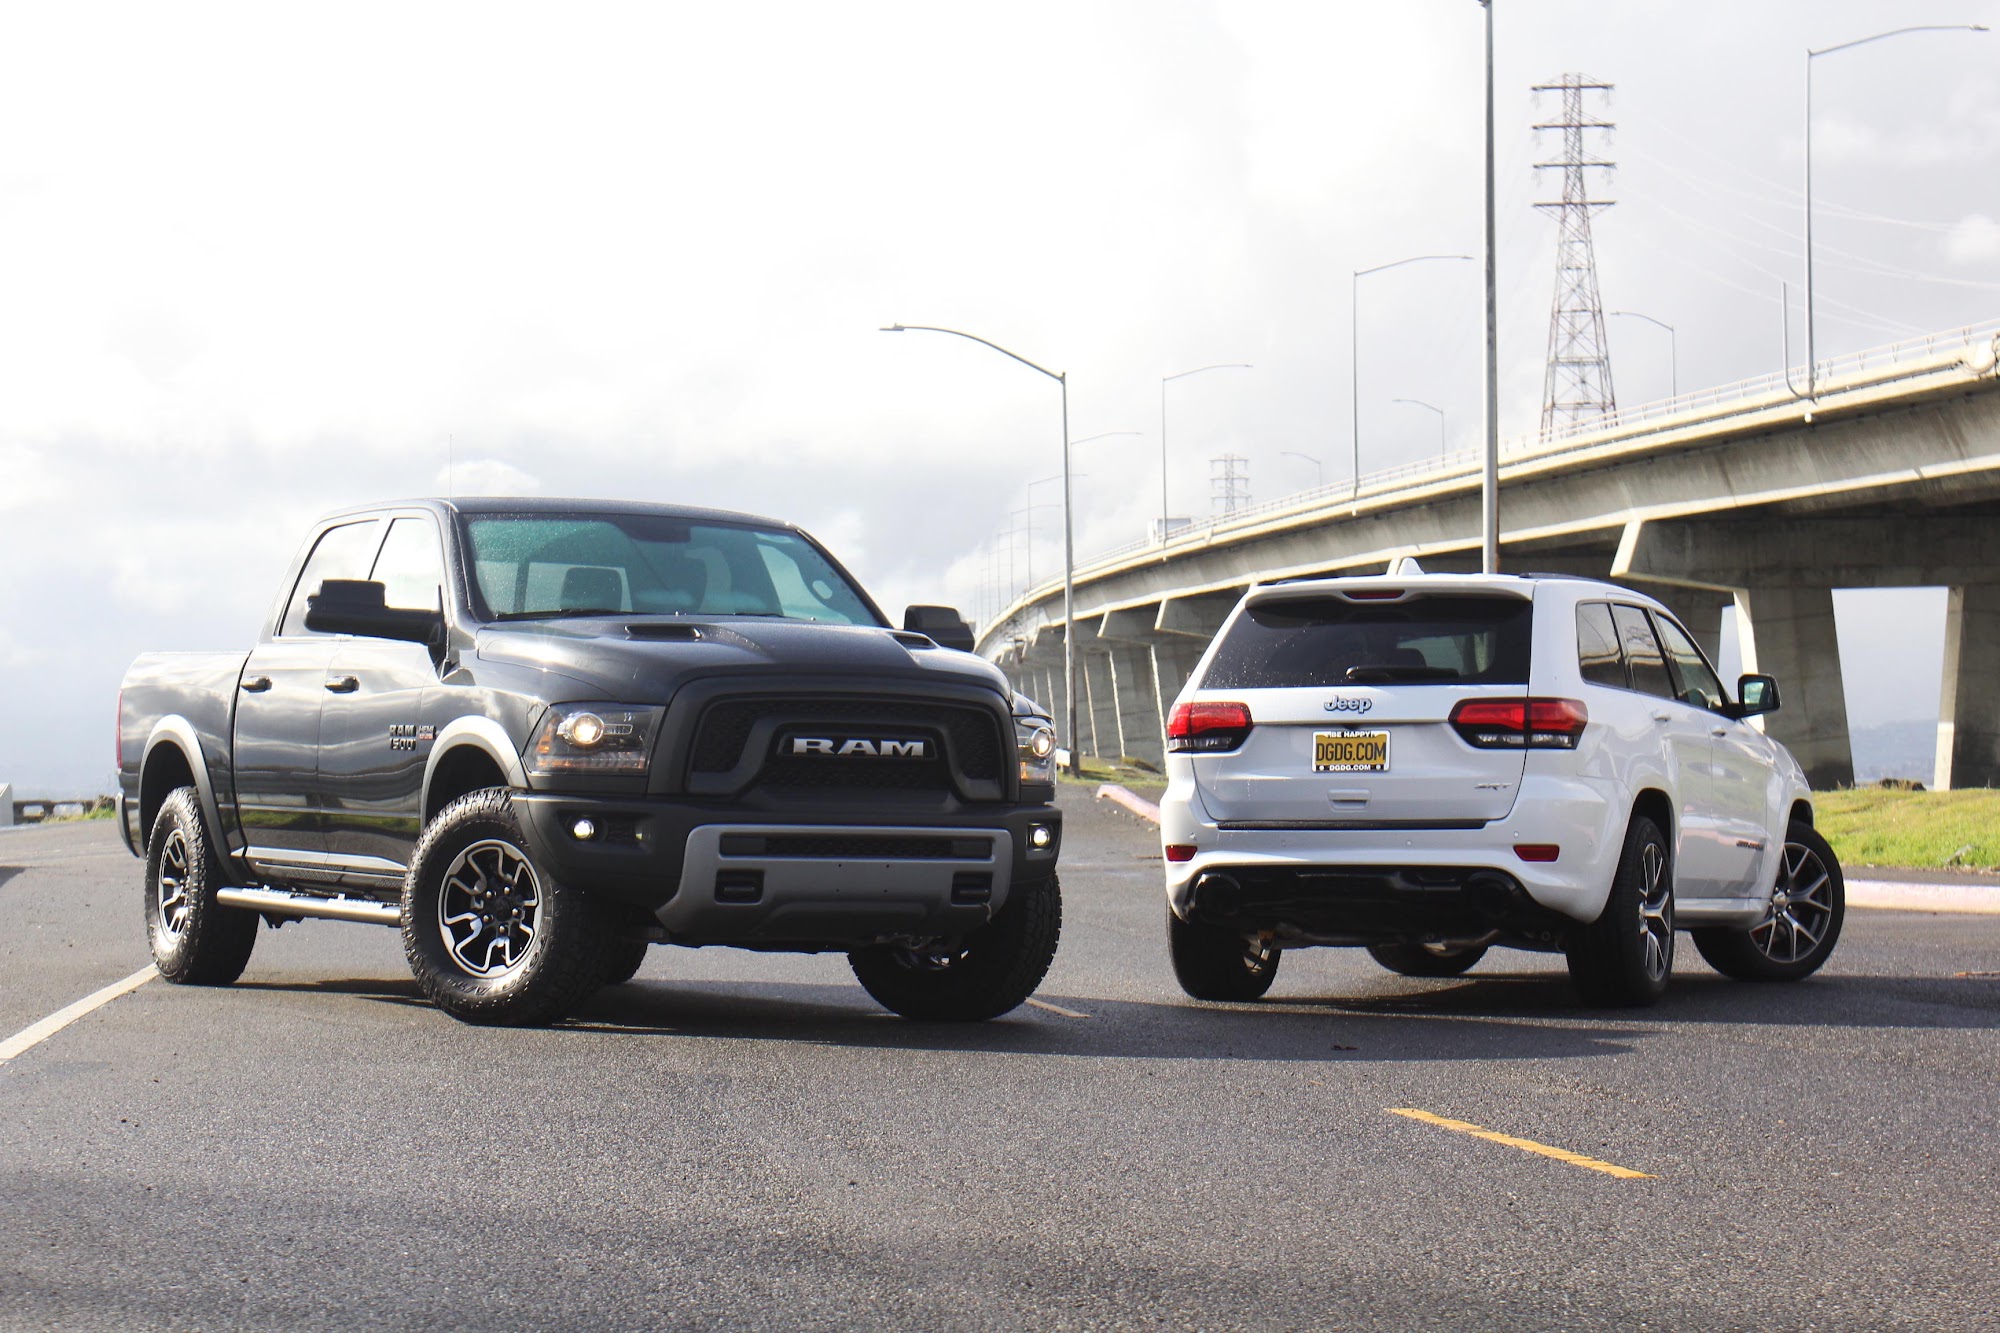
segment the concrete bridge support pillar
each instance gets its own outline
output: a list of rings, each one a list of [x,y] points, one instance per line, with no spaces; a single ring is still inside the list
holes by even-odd
[[[1153,645],[1152,652],[1159,709],[1163,720],[1170,713],[1174,700],[1185,686],[1205,647],[1203,643],[1191,641],[1184,643],[1168,641]]]
[[[1950,587],[1947,601],[1942,689],[1933,787],[1938,790],[2000,786],[2000,604],[2000,583],[1975,583]]]
[[[1119,753],[1118,709],[1110,655],[1102,651],[1078,652],[1077,661],[1082,699],[1079,722],[1085,754],[1114,759]]]
[[[1141,646],[1121,646],[1112,649],[1107,658],[1113,685],[1119,737],[1119,755],[1140,759],[1157,768],[1164,768],[1164,723],[1159,714],[1150,652]]]
[[[1741,647],[1745,669],[1778,678],[1782,707],[1765,719],[1768,733],[1788,747],[1805,770],[1814,789],[1852,785],[1854,774],[1831,588],[1793,584],[1753,585],[1738,604],[1748,609]]]
[[[1735,594],[1688,588],[1663,590],[1660,599],[1670,607],[1712,662],[1717,663],[1719,671],[1722,620],[1725,610],[1736,604]],[[1734,681],[1726,682],[1733,691]]]

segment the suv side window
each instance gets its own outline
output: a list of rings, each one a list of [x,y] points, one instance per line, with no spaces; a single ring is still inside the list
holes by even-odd
[[[1678,697],[1646,610],[1639,607],[1614,603],[1612,613],[1631,679],[1631,688],[1643,693],[1668,698]]]
[[[1721,711],[1727,706],[1727,698],[1720,681],[1688,634],[1671,618],[1655,614],[1655,623],[1679,684],[1678,697],[1684,702],[1713,711]]]
[[[385,584],[385,605],[394,608],[434,610],[441,606],[442,564],[435,528],[428,520],[414,517],[400,517],[393,520],[369,577]]]
[[[1618,633],[1609,603],[1601,602],[1578,603],[1576,611],[1577,646],[1579,671],[1584,681],[1620,689],[1631,689],[1620,651]]]
[[[329,528],[320,536],[305,564],[280,623],[278,637],[314,636],[317,632],[308,630],[304,624],[308,599],[326,579],[365,579],[376,548],[380,525],[374,518]]]

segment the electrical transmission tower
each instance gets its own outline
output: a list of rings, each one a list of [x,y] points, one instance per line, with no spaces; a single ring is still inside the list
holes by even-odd
[[[1249,491],[1248,460],[1232,453],[1211,460],[1211,478],[1212,498],[1221,515],[1225,517],[1248,505]]]
[[[1560,425],[1607,416],[1616,408],[1608,346],[1596,270],[1590,220],[1593,211],[1610,206],[1613,200],[1590,198],[1588,171],[1612,169],[1613,162],[1591,157],[1586,148],[1586,131],[1612,131],[1613,123],[1586,115],[1584,101],[1586,92],[1609,93],[1614,86],[1572,73],[1551,84],[1535,86],[1534,91],[1561,93],[1561,116],[1533,127],[1538,131],[1562,131],[1562,160],[1535,164],[1537,170],[1560,169],[1564,175],[1561,202],[1538,202],[1536,208],[1557,211],[1559,226],[1556,281],[1549,336],[1541,430],[1544,438]]]

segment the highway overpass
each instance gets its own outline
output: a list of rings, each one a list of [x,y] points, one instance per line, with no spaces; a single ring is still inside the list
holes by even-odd
[[[1981,325],[1823,363],[1815,397],[1802,398],[1783,374],[1690,394],[1503,448],[1499,502],[1502,569],[1610,576],[1662,597],[1714,653],[1725,606],[1737,607],[1744,666],[1779,678],[1785,704],[1768,728],[1794,750],[1818,787],[1852,782],[1853,771],[1831,593],[1837,588],[1940,586],[1950,589],[1935,786],[2000,786],[2000,325]],[[1433,571],[1478,569],[1480,542],[1480,458],[1471,453],[1302,493],[1092,558],[1075,571],[1080,743],[1085,753],[1162,761],[1162,717],[1230,606],[1254,582],[1310,575],[1376,573],[1406,554]],[[1063,594],[1060,578],[1027,591],[981,630],[977,650],[1006,669],[1017,686],[1063,715]]]

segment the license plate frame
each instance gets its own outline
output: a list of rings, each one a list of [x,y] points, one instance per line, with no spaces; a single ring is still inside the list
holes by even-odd
[[[1315,731],[1313,735],[1313,773],[1385,773],[1390,769],[1390,732],[1384,729],[1340,729],[1331,731]],[[1380,748],[1371,755],[1355,743],[1371,742]]]

